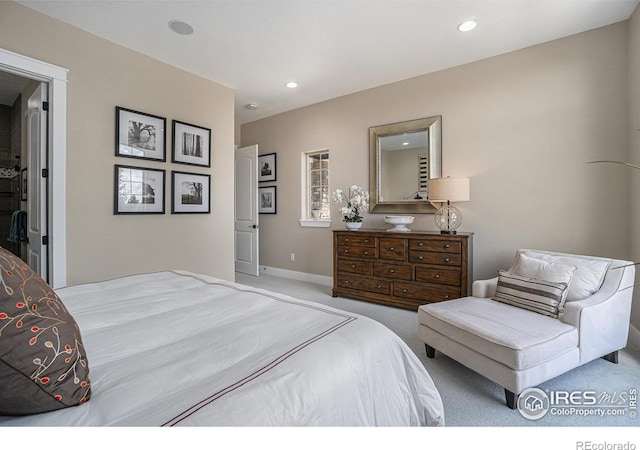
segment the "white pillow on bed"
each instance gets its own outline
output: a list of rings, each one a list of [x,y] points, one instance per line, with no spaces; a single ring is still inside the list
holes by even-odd
[[[573,274],[568,290],[566,301],[571,301],[580,300],[589,297],[599,290],[602,285],[607,271],[611,263],[611,260],[600,258],[576,257],[567,255],[555,255],[529,250],[524,250],[521,255],[549,262],[574,266],[577,268]]]

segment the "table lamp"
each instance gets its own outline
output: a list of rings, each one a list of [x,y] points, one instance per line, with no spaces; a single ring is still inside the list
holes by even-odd
[[[460,177],[446,177],[444,178],[435,178],[429,180],[428,189],[429,189],[428,198],[431,203],[439,202],[442,204],[433,218],[437,226],[441,231],[441,234],[455,234],[462,222],[462,215],[459,209],[450,204],[454,202],[470,201],[469,179]]]

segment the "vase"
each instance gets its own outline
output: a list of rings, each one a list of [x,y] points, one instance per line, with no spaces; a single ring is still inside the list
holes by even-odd
[[[363,222],[345,222],[345,225],[348,230],[353,231],[360,229],[362,226]]]

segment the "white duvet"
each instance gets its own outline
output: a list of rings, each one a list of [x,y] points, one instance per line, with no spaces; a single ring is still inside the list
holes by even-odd
[[[89,363],[93,397],[86,404],[53,412],[23,417],[0,417],[0,425],[12,426],[416,426],[444,424],[443,406],[440,396],[425,368],[402,340],[381,324],[365,317],[313,303],[188,272],[163,272],[127,277],[105,282],[68,287],[56,291],[76,320],[81,330]]]

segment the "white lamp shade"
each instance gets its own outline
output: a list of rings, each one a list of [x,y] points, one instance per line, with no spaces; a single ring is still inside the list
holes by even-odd
[[[429,179],[428,190],[429,188],[428,200],[432,202],[456,202],[469,201],[470,199],[469,178],[457,177],[447,177],[443,178],[437,178]]]

